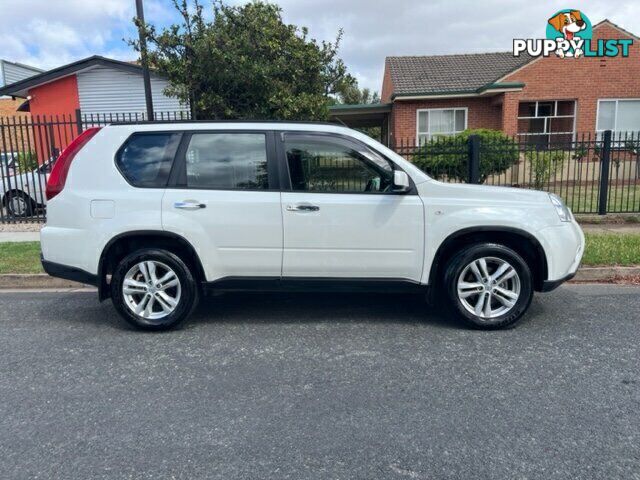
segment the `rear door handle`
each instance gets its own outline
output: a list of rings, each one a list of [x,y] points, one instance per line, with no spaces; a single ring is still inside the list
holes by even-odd
[[[308,212],[319,211],[320,207],[314,205],[308,204],[298,204],[294,205],[287,205],[286,210],[289,211],[297,211]]]
[[[194,210],[206,208],[205,204],[194,201],[188,200],[190,201],[175,202],[174,204],[174,208],[178,209],[189,210]]]

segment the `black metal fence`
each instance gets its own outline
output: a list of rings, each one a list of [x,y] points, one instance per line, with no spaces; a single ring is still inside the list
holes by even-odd
[[[84,129],[93,126],[102,126],[110,123],[146,121],[145,113],[93,114],[81,114],[79,110],[73,115],[40,116],[28,115],[0,118],[0,223],[44,222],[46,214],[46,199],[45,190],[47,179],[53,165],[60,154]],[[176,112],[155,112],[156,120],[161,121],[187,120],[189,116],[188,112],[178,111]]]
[[[484,137],[474,135],[436,138],[422,143],[411,140],[400,141],[391,147],[401,155],[416,164],[431,176],[442,181],[504,186],[542,190],[558,194],[575,213],[595,214],[618,213],[640,213],[640,134],[605,132],[577,134],[574,140],[549,138],[542,142],[537,139],[533,143],[528,136],[509,138],[499,135]]]
[[[441,137],[419,142],[414,139],[397,141],[391,148],[417,165],[433,177],[443,181],[508,186],[543,190],[559,194],[575,213],[640,213],[640,134],[606,132],[581,134],[572,139],[565,137],[549,138],[529,137],[507,138],[502,135]],[[0,222],[6,223],[44,221],[46,213],[45,186],[50,169],[62,150],[86,128],[114,123],[147,120],[143,113],[94,114],[82,115],[78,110],[75,115],[6,117],[0,119]],[[156,112],[156,121],[188,120],[189,115],[185,112]]]

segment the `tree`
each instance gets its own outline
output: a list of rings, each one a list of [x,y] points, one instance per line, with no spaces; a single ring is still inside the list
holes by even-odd
[[[356,81],[352,83],[344,82],[339,89],[336,96],[339,103],[355,105],[356,104],[371,104],[380,103],[378,92],[373,92],[367,87],[360,89]]]
[[[211,119],[283,119],[324,120],[328,114],[328,97],[356,82],[348,72],[337,53],[343,31],[338,32],[335,42],[317,41],[309,36],[307,28],[283,23],[281,8],[276,5],[257,1],[238,6],[227,5],[221,0],[212,0],[213,19],[209,21],[205,18],[203,6],[196,0],[172,0],[182,21],[160,31],[152,25],[139,25],[148,44],[150,66],[168,79],[170,84],[165,93],[188,103],[195,117]],[[139,51],[139,43],[131,39],[130,44]]]
[[[361,104],[375,104],[380,103],[378,92],[373,92],[368,88],[359,88],[357,81],[355,79],[351,82],[344,82],[339,88],[335,96],[330,98],[331,105],[340,104],[358,105]],[[378,141],[382,141],[382,129],[379,125],[372,127],[356,127],[356,129]]]

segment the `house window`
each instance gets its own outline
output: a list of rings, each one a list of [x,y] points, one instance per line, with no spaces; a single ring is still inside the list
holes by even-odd
[[[418,144],[422,144],[430,140],[434,137],[452,135],[464,131],[467,127],[467,108],[454,108],[450,109],[422,109],[417,111],[417,140]]]
[[[599,137],[606,130],[612,130],[619,133],[625,133],[640,132],[640,99],[629,100],[629,99],[598,100],[598,109],[596,130]]]
[[[518,110],[518,136],[528,143],[536,144],[544,147],[548,147],[554,144],[570,142],[574,140],[576,103],[572,100],[552,100],[548,101],[536,101],[520,102]]]

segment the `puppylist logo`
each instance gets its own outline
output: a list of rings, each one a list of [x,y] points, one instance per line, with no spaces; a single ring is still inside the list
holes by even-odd
[[[535,57],[541,56],[546,57],[554,54],[561,58],[602,57],[629,56],[629,48],[633,43],[633,39],[600,39],[592,41],[592,23],[582,11],[572,9],[560,10],[548,19],[546,30],[546,39],[514,39],[513,46],[513,54],[518,58],[523,52]]]

